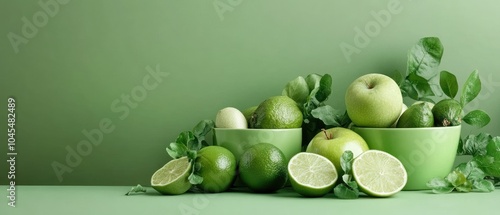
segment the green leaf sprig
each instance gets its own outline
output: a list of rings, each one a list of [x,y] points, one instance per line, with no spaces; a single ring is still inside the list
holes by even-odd
[[[334,189],[334,193],[338,198],[343,199],[355,199],[359,198],[359,194],[360,192],[357,183],[353,178],[352,173],[353,154],[349,149],[342,154],[341,159],[341,167],[344,172],[342,176],[342,183],[338,184]]]
[[[208,134],[214,129],[215,123],[211,120],[202,120],[190,131],[184,131],[180,133],[175,142],[170,143],[169,147],[166,148],[167,153],[174,159],[177,159],[182,157],[187,156],[192,166],[192,171],[188,178],[189,182],[194,185],[202,183],[203,178],[197,174],[200,168],[194,164],[197,156],[197,152],[204,146],[208,146],[209,145],[205,137]]]
[[[339,126],[346,127],[349,125],[351,121],[345,112],[340,111],[324,103],[331,94],[332,78],[329,74],[320,75],[313,73],[305,77],[300,76],[289,82],[286,85],[281,94],[293,99],[302,110],[304,120],[302,125],[303,133],[303,144],[309,143],[312,138],[324,128],[339,127]]]
[[[481,83],[478,71],[476,70],[471,73],[466,81],[463,85],[459,103],[463,112],[466,105],[475,99],[479,94],[481,90]],[[451,73],[447,71],[442,71],[440,74],[440,86],[443,92],[447,97],[451,99],[455,99],[458,91],[458,83],[456,77]],[[465,114],[465,115],[462,119],[465,123],[479,128],[483,127],[489,123],[491,119],[487,113],[482,110],[473,110]]]
[[[436,93],[438,85],[436,77],[437,75],[437,69],[441,61],[444,50],[444,48],[439,38],[435,37],[427,37],[421,39],[409,50],[408,54],[406,76],[395,80],[399,83],[402,95],[418,101],[429,101],[434,103],[430,97],[434,96],[440,92]]]

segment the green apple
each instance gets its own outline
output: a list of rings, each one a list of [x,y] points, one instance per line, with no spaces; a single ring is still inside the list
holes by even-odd
[[[361,127],[390,127],[398,118],[400,116],[403,102],[401,91],[397,83],[391,78],[383,74],[371,73],[357,78],[348,88],[345,95],[345,103],[348,115],[354,124]]]
[[[306,151],[307,152],[315,153],[323,156],[330,160],[334,165],[339,173],[340,176],[343,171],[340,164],[340,160],[343,153],[348,150],[352,151],[354,157],[369,149],[367,144],[363,138],[352,130],[340,127],[335,127],[337,128],[333,128],[319,132],[311,141],[308,145]]]

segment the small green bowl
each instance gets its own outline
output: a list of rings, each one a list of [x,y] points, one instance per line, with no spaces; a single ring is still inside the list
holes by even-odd
[[[450,172],[453,167],[455,160],[460,137],[461,126],[440,127],[418,128],[373,128],[357,127],[353,126],[351,129],[360,135],[367,143],[370,149],[377,149],[387,152],[400,160],[404,166],[408,174],[408,178],[407,183],[403,190],[425,190],[429,189],[425,184],[430,180],[436,177],[443,178]]]
[[[302,139],[302,128],[290,129],[238,129],[216,128],[214,130],[214,142],[218,145],[226,148],[233,153],[237,161],[238,161],[245,150],[258,143],[269,143],[274,145],[283,152],[288,162],[293,156],[301,151]]]

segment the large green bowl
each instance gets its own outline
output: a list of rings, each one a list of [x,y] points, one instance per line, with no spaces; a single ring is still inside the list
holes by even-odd
[[[378,149],[389,153],[398,158],[404,166],[408,174],[408,178],[407,183],[403,190],[423,190],[430,189],[425,185],[431,179],[437,177],[443,178],[450,172],[453,167],[459,142],[461,126],[440,127],[418,128],[367,128],[355,126],[351,129],[365,139],[370,149]]]
[[[238,129],[214,128],[215,142],[218,145],[226,148],[233,153],[238,162],[244,151],[253,145],[260,143],[269,143],[274,145],[282,151],[288,161],[296,154],[301,151],[302,139],[302,128],[290,129]]]

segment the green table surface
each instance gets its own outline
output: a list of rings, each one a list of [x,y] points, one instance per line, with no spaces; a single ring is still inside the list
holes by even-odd
[[[5,198],[0,208],[0,215],[18,214],[30,215],[37,214],[174,214],[301,214],[305,215],[318,214],[448,214],[454,215],[461,214],[493,214],[498,213],[500,198],[500,189],[490,193],[467,193],[433,194],[428,191],[403,191],[390,198],[372,198],[364,196],[355,200],[345,200],[337,199],[331,194],[318,198],[303,198],[289,188],[285,188],[274,194],[257,194],[241,191],[234,191],[216,194],[188,193],[176,196],[162,196],[150,187],[145,194],[129,196],[123,195],[132,187],[116,186],[16,186],[16,208],[9,207]],[[0,186],[2,193],[6,194],[7,186]]]

